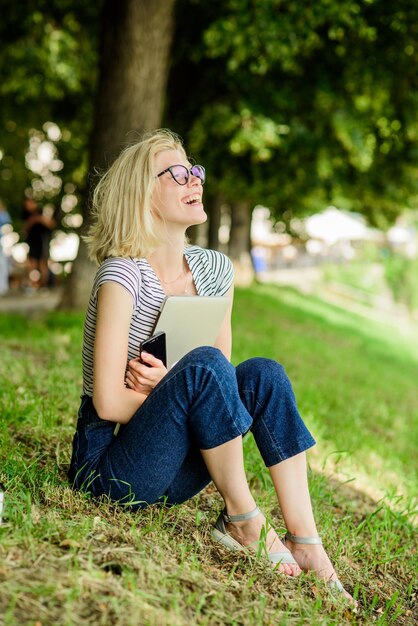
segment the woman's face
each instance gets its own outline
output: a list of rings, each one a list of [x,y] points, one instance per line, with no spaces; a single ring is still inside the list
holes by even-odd
[[[38,206],[36,202],[31,198],[25,198],[24,201],[24,206],[27,211],[33,212],[37,210]]]
[[[152,196],[152,209],[155,216],[163,221],[166,228],[181,228],[184,232],[189,226],[205,222],[207,218],[202,201],[203,189],[201,180],[189,172],[189,178],[187,183],[183,185],[178,184],[174,179],[171,173],[167,172],[158,177]],[[155,172],[156,176],[168,168],[175,165],[183,165],[190,171],[191,165],[182,152],[178,150],[166,150],[158,154],[155,159]]]

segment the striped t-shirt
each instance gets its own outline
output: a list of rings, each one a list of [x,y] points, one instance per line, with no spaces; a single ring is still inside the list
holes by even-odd
[[[115,282],[125,288],[132,296],[133,310],[129,332],[127,361],[139,355],[139,343],[151,335],[160,307],[166,295],[156,274],[146,259],[142,258],[129,258],[116,257],[106,259],[99,267],[94,280],[84,326],[84,335],[82,356],[83,366],[83,394],[92,396],[93,382],[93,355],[97,310],[97,293],[100,286],[107,282]],[[233,267],[230,259],[220,252],[201,248],[196,246],[187,246],[183,252],[193,277],[198,296],[221,296],[226,294],[233,282]]]

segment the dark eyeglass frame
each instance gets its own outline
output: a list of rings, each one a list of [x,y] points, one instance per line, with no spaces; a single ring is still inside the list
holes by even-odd
[[[177,164],[170,166],[161,172],[156,176],[157,178],[170,171],[171,176],[176,183],[182,186],[188,183],[191,175],[199,179],[203,185],[205,181],[206,175],[204,166],[197,164],[189,168],[181,164]],[[185,173],[185,181],[181,182],[175,177],[172,170],[177,167],[180,167],[184,169]],[[196,173],[196,168],[198,169]]]

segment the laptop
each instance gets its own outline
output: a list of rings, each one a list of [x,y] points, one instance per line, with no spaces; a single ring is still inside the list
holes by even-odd
[[[213,346],[216,340],[230,303],[230,298],[223,296],[166,296],[161,306],[152,334],[162,331],[166,333],[167,368],[169,369],[186,354],[193,349],[200,346]]]

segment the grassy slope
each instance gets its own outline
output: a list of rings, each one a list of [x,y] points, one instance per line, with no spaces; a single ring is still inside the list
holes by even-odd
[[[0,624],[119,624],[179,625],[194,624],[414,624],[412,578],[416,564],[411,499],[416,462],[413,448],[417,409],[415,401],[418,360],[412,339],[291,291],[265,286],[239,291],[236,296],[234,361],[260,354],[281,360],[292,378],[302,413],[321,444],[311,453],[311,488],[320,528],[346,587],[359,593],[360,609],[356,616],[311,576],[286,581],[252,558],[230,556],[211,542],[208,536],[221,500],[211,488],[188,504],[169,510],[152,507],[136,515],[72,492],[64,483],[80,386],[81,316],[56,313],[35,321],[1,316],[0,396],[2,411],[0,450],[0,479],[7,485],[5,523],[0,529]],[[251,438],[245,444],[249,479],[263,508],[271,515],[277,528],[283,527],[272,490]],[[388,492],[385,498],[374,502],[366,493]]]
[[[402,330],[356,316],[351,313],[289,290],[279,290],[273,286],[259,286],[256,296],[252,289],[242,293],[235,309],[236,326],[246,332],[239,332],[235,339],[236,353],[239,361],[255,353],[279,360],[286,368],[293,383],[301,411],[321,443],[321,456],[324,460],[324,448],[338,459],[342,456],[349,457],[345,471],[355,467],[357,477],[360,472],[370,491],[377,493],[380,489],[410,494],[416,486],[416,464],[410,462],[415,456],[418,428],[417,382],[418,378],[418,333],[405,335]]]

